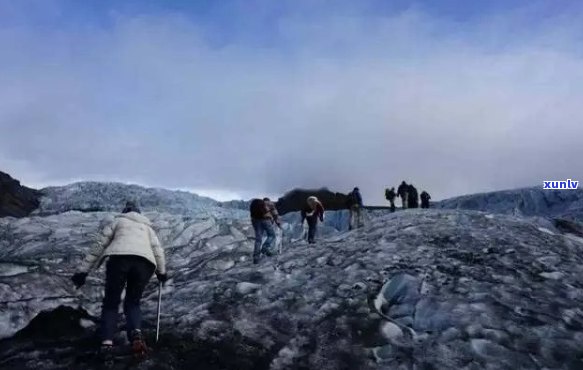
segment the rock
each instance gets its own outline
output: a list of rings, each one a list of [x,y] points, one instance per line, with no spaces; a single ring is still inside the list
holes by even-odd
[[[247,282],[241,282],[237,284],[237,291],[241,294],[246,295],[257,290],[261,288],[261,285]]]
[[[498,361],[506,357],[510,357],[510,351],[504,347],[497,344],[489,340],[485,339],[471,339],[471,345],[472,349],[476,355],[483,359],[487,361]]]
[[[19,181],[14,179],[9,175],[0,171],[0,217],[26,217],[39,206],[40,191],[39,191],[22,186]]]
[[[564,275],[565,274],[557,271],[553,272],[545,272],[538,274],[546,279],[557,280],[561,279]]]
[[[279,198],[276,204],[277,209],[280,214],[283,215],[287,213],[300,211],[306,207],[306,199],[310,196],[316,196],[322,203],[326,210],[339,210],[346,209],[347,195],[340,193],[336,193],[332,192],[326,188],[322,188],[318,189],[295,189],[286,193],[283,197]]]
[[[403,332],[401,328],[395,324],[390,322],[384,322],[381,327],[381,332],[383,336],[387,339],[391,341],[400,339],[403,336]]]

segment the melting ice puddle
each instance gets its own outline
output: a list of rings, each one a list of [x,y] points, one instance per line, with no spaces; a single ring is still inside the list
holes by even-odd
[[[0,276],[12,276],[28,272],[28,268],[29,267],[10,263],[3,263],[1,264],[0,265]]]

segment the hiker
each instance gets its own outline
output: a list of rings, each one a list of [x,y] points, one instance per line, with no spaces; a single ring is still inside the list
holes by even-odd
[[[311,196],[307,198],[307,207],[301,211],[301,223],[303,226],[304,220],[307,220],[308,228],[308,244],[315,244],[315,237],[317,228],[317,224],[318,218],[322,223],[324,220],[324,210],[323,206],[319,200],[315,196]]]
[[[361,212],[363,205],[362,197],[359,191],[359,187],[355,187],[352,192],[348,194],[347,205],[350,212],[349,225],[349,230],[362,226],[362,214]]]
[[[267,196],[266,198],[262,199],[265,203],[270,215],[273,222],[274,223],[281,229],[281,223],[279,218],[279,214],[275,205]]]
[[[404,180],[400,185],[397,190],[397,193],[401,199],[402,203],[402,208],[404,209],[408,208],[408,195],[409,187],[408,185]]]
[[[252,225],[255,233],[255,242],[253,254],[253,263],[258,264],[262,254],[269,256],[275,255],[272,249],[275,242],[276,236],[273,225],[274,221],[274,217],[271,212],[266,201],[262,199],[255,199],[251,201],[250,208],[250,213]],[[267,237],[264,245],[263,243],[263,238],[264,233]]]
[[[165,283],[167,278],[164,252],[148,218],[140,214],[139,208],[132,202],[127,202],[125,207],[121,214],[105,225],[96,239],[94,246],[86,256],[79,269],[71,278],[77,289],[85,284],[87,275],[99,267],[107,257],[105,285],[105,295],[103,299],[101,318],[101,344],[100,353],[103,360],[111,360],[113,356],[113,341],[117,327],[118,312],[122,293],[125,286],[125,297],[123,307],[126,320],[127,335],[135,355],[143,355],[148,351],[141,332],[141,315],[140,302],[145,288],[154,272],[161,283]]]
[[[417,189],[411,184],[408,187],[408,208],[418,208],[419,206],[419,197]]]
[[[391,212],[395,212],[395,205],[394,201],[396,197],[396,195],[395,188],[393,187],[390,189],[387,188],[385,191],[385,197],[390,203],[390,208]]]
[[[420,196],[421,200],[421,208],[430,208],[430,204],[429,201],[431,198],[431,196],[425,191],[423,191]]]

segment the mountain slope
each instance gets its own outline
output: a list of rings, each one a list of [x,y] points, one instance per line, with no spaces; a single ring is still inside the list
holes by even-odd
[[[583,352],[583,239],[560,233],[549,221],[458,210],[410,210],[391,214],[373,212],[365,229],[333,235],[311,247],[302,242],[284,245],[284,253],[276,259],[266,259],[257,266],[251,264],[252,232],[247,218],[195,217],[164,213],[149,213],[166,248],[172,279],[164,290],[162,318],[162,341],[152,358],[139,368],[144,369],[174,369],[194,367],[209,369],[358,369],[399,368],[440,369],[581,368]],[[91,243],[89,236],[109,214],[70,212],[59,215],[0,221],[0,276],[0,335],[6,339],[0,343],[0,366],[4,369],[26,369],[95,368],[90,353],[94,324],[100,308],[103,270],[89,277],[87,286],[76,292],[68,280]],[[154,325],[156,305],[156,285],[153,281],[146,291],[143,309],[149,336]],[[50,311],[60,305],[81,306],[88,311]],[[42,310],[49,310],[26,330],[12,337]],[[63,321],[59,333],[50,329],[59,319]]]
[[[436,208],[455,209],[465,209],[528,216],[537,216],[557,218],[564,218],[583,222],[583,190],[544,190],[539,187],[532,187],[519,189],[467,195],[444,200],[436,203]]]

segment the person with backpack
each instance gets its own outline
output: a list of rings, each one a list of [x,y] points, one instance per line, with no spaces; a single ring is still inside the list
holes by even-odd
[[[352,192],[348,194],[347,206],[350,212],[349,225],[349,230],[362,226],[362,214],[361,212],[363,205],[362,197],[359,191],[359,187],[355,187]]]
[[[314,196],[307,197],[307,207],[301,211],[301,224],[303,225],[305,219],[308,225],[308,244],[315,244],[315,237],[317,229],[317,223],[319,219],[322,223],[324,220],[324,208],[321,202]]]
[[[250,216],[255,235],[255,241],[253,255],[253,263],[255,264],[259,263],[262,254],[269,256],[274,256],[273,248],[276,238],[275,230],[273,226],[274,216],[272,215],[268,205],[263,199],[252,199],[250,206]],[[267,236],[265,243],[263,245],[263,235]]]
[[[430,208],[430,204],[429,202],[431,198],[431,196],[425,191],[423,191],[420,196],[421,200],[421,208]]]
[[[390,203],[390,208],[391,212],[395,212],[395,205],[394,201],[396,197],[396,195],[395,188],[393,187],[390,189],[387,188],[385,191],[385,197]]]
[[[418,208],[419,206],[419,197],[417,189],[412,185],[408,185],[408,208]]]
[[[408,207],[408,194],[409,188],[408,184],[404,181],[402,181],[397,190],[397,193],[401,199],[402,203],[402,208],[405,209]]]
[[[165,255],[157,236],[148,218],[140,214],[139,208],[132,202],[127,202],[122,214],[117,216],[103,227],[97,237],[94,245],[81,264],[78,272],[74,274],[71,279],[78,289],[85,284],[87,275],[92,271],[98,268],[107,259],[106,267],[105,290],[103,301],[101,317],[101,344],[100,355],[105,362],[113,359],[113,341],[117,327],[118,312],[122,293],[125,286],[125,297],[123,307],[126,320],[127,335],[135,355],[143,356],[148,350],[141,331],[142,318],[140,304],[143,293],[147,284],[154,273],[161,283],[166,283],[167,279]]]

